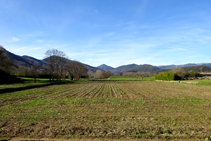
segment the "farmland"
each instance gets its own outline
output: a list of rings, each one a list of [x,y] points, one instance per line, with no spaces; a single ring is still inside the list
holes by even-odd
[[[0,139],[9,139],[13,137],[36,138],[61,138],[65,139],[72,138],[104,138],[127,139],[184,139],[203,140],[211,135],[211,86],[175,83],[169,83],[145,80],[141,81],[109,81],[81,81],[56,84],[49,84],[43,83],[33,84],[25,83],[27,84],[0,85]]]

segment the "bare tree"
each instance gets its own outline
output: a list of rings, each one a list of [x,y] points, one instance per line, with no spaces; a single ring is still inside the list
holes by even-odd
[[[57,78],[55,79],[59,80],[63,77],[66,72],[65,70],[67,62],[67,57],[65,53],[61,51],[59,51],[56,49],[50,49],[52,50],[48,50],[45,54],[46,54],[46,56],[44,60],[48,62],[47,63],[48,67],[46,67],[51,75],[52,78]],[[50,79],[51,81],[51,78]]]
[[[94,72],[90,70],[87,72],[87,74],[89,79],[92,78],[94,78]]]
[[[67,65],[67,69],[70,75],[73,75],[74,79],[78,80],[84,73],[85,75],[85,68],[84,64],[81,63],[77,61],[72,61]]]
[[[112,74],[110,71],[106,71],[105,74],[105,78],[109,78]]]
[[[95,73],[95,78],[100,79],[104,78],[104,74],[106,73],[102,70],[98,69]]]
[[[34,77],[34,83],[36,83],[36,78],[38,77],[39,73],[38,68],[39,70],[39,66],[38,62],[36,62],[32,65],[34,66],[31,66],[31,76]]]

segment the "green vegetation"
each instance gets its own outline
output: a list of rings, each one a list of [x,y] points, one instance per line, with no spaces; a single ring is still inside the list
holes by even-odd
[[[196,140],[208,140],[211,133],[211,113],[210,109],[211,103],[211,97],[210,93],[211,89],[210,80],[198,80],[196,85],[173,83],[166,83],[155,81],[147,81],[147,79],[152,79],[152,77],[144,77],[143,82],[141,78],[137,78],[142,81],[133,81],[136,77],[111,77],[109,81],[75,81],[71,81],[64,83],[59,83],[51,84],[40,78],[38,83],[32,83],[33,79],[23,78],[26,83],[4,85],[0,85],[0,139],[4,140],[13,137],[38,138],[92,138],[101,138],[106,139],[110,138],[123,139],[168,139],[187,140],[191,139]],[[10,89],[15,89],[15,91],[10,91]]]
[[[198,85],[204,85],[211,86],[211,80],[203,80],[205,81],[200,81],[197,83],[195,84]]]
[[[155,80],[164,80],[171,81],[175,79],[175,74],[169,71],[168,72],[164,72],[159,74],[157,74],[154,76]]]
[[[198,72],[211,72],[211,68],[207,66],[193,66],[191,67],[184,67],[183,70],[187,72],[191,71]]]
[[[198,77],[202,77],[203,76],[199,73],[193,71],[187,72],[186,72],[179,68],[180,69],[172,69],[170,73],[170,71],[166,72],[164,72],[157,74],[154,75],[155,80],[165,80],[169,81],[176,80],[182,80],[184,78],[190,78],[190,77],[194,78]]]
[[[158,68],[158,67],[146,64],[142,65],[139,65],[132,68],[127,71],[130,72],[139,72],[137,71],[142,72],[148,72],[153,73],[161,69]]]
[[[131,77],[117,76],[111,76],[110,79],[106,78],[107,79],[100,79],[103,80],[109,80],[122,81],[134,81],[147,80],[154,80],[154,77],[143,77],[143,80],[142,77]]]
[[[184,67],[180,68],[182,69],[186,72],[190,72],[191,71],[200,73],[203,72],[211,72],[211,68],[207,66],[193,66],[189,67]],[[172,69],[160,69],[162,70],[158,70],[154,73],[158,74],[162,72],[172,71],[170,70]],[[175,69],[174,67],[173,69]]]
[[[202,77],[202,75],[200,73],[192,71],[190,71],[186,73],[186,77]]]

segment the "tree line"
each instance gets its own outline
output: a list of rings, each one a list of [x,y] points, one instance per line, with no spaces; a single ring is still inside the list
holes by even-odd
[[[30,77],[34,78],[35,83],[36,82],[36,78],[49,78],[50,82],[54,81],[65,80],[67,77],[71,80],[77,80],[82,77],[93,78],[101,79],[102,78],[107,78],[111,76],[112,75],[110,71],[97,70],[96,72],[88,71],[87,73],[87,69],[85,65],[77,61],[70,61],[65,53],[56,49],[51,49],[46,51],[44,59],[45,63],[43,66],[40,66],[38,62],[35,62],[31,67],[27,67],[21,66],[17,68],[15,68],[11,60],[6,55],[4,52],[4,48],[0,46],[0,80],[5,80],[7,79],[2,77],[7,77],[11,75],[15,76]]]
[[[184,78],[188,78],[192,77],[190,78],[202,77],[202,75],[200,73],[196,72],[195,72],[192,70],[188,72],[187,73],[184,69],[180,68],[174,68],[169,71],[167,72],[162,72],[158,74],[155,74],[154,76],[155,80],[165,80],[169,81],[174,80],[183,80]]]
[[[109,71],[106,71],[98,69],[96,72],[90,71],[90,69],[87,73],[89,79],[101,79],[108,78],[113,74]]]

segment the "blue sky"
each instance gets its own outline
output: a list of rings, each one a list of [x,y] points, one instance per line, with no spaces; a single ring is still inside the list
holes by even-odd
[[[210,54],[211,50],[211,0],[117,0],[0,0],[0,44],[11,52],[20,55],[28,55],[40,59],[45,58],[45,52],[49,49],[57,49],[66,53],[69,59],[76,60],[94,66],[105,64],[115,67],[132,63],[141,64],[163,65],[176,64],[211,62]]]

